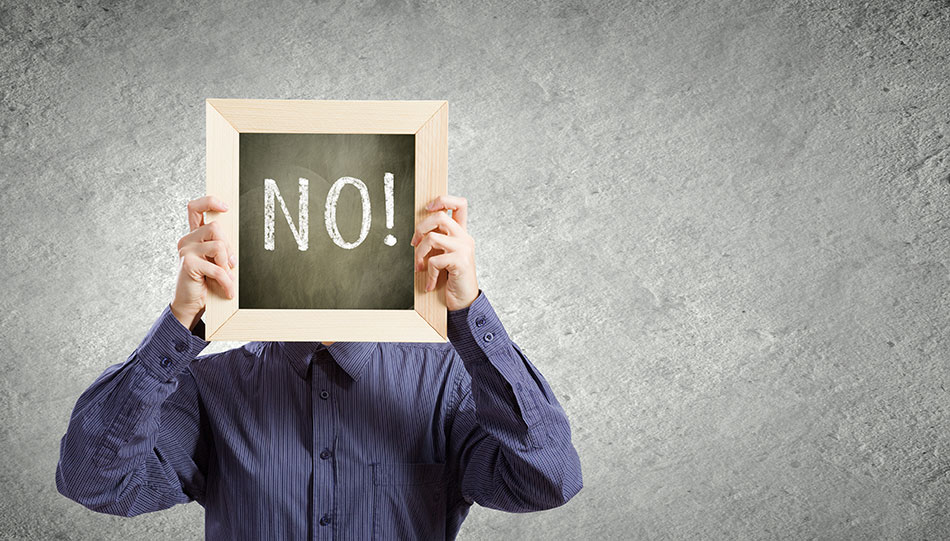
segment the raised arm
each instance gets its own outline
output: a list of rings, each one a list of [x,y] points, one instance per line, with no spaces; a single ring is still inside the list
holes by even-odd
[[[448,415],[446,428],[450,467],[456,468],[462,496],[467,503],[477,502],[486,507],[516,512],[546,509],[563,504],[582,488],[580,461],[572,443],[568,420],[545,379],[511,340],[476,282],[474,239],[467,232],[468,204],[464,198],[444,194],[429,202],[426,208],[431,213],[418,223],[410,243],[415,247],[415,271],[425,274],[426,291],[436,289],[445,277],[444,297],[448,311],[448,337],[464,364],[456,383],[455,402]]]
[[[448,419],[447,433],[450,465],[456,470],[462,496],[468,504],[476,502],[485,507],[513,512],[524,512],[548,509],[564,504],[583,488],[579,457],[571,441],[571,430],[564,411],[556,399],[548,383],[515,343],[511,341],[484,294],[480,293],[470,307],[449,313],[448,337],[464,363],[465,371],[460,374],[456,391],[456,406]]]
[[[232,298],[235,286],[231,269],[235,264],[230,247],[215,222],[205,223],[205,212],[224,212],[228,208],[221,200],[208,196],[188,202],[189,232],[177,243],[181,262],[174,299],[163,311],[139,346],[125,362],[109,367],[79,398],[62,441],[55,482],[61,493],[93,510],[105,513],[128,516],[161,509],[202,497],[208,448],[208,432],[197,388],[188,367],[208,343],[204,339],[204,326],[200,319],[211,285]]]
[[[139,346],[125,362],[111,366],[79,397],[60,447],[60,459],[56,469],[56,484],[60,493],[94,511],[116,515],[131,516],[202,498],[207,457],[206,430],[199,395],[187,366],[208,343],[185,329],[167,306]]]

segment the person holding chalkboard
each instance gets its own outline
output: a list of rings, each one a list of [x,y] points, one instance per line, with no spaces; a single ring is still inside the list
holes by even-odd
[[[109,367],[79,398],[62,441],[55,479],[59,492],[94,511],[128,517],[196,500],[205,508],[206,539],[454,539],[472,504],[513,512],[541,511],[563,505],[582,489],[581,469],[567,417],[544,377],[510,338],[476,280],[473,238],[466,232],[467,204],[464,198],[442,195],[428,204],[429,215],[417,225],[413,238],[417,272],[427,272],[427,290],[435,287],[442,272],[447,274],[445,285],[449,344],[375,343],[254,342],[222,353],[198,356],[205,346],[202,316],[210,286],[233,296],[232,251],[214,222],[204,223],[204,211],[226,212],[226,205],[209,196],[188,203],[189,232],[178,243],[181,265],[174,297],[128,360]]]

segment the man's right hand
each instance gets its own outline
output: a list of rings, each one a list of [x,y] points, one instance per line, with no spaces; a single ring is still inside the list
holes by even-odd
[[[187,328],[192,330],[199,320],[205,309],[209,287],[213,287],[215,292],[232,299],[237,292],[233,274],[230,269],[236,266],[236,259],[229,243],[223,236],[222,227],[216,222],[204,223],[204,211],[226,212],[228,208],[224,202],[214,196],[205,196],[189,202],[187,207],[190,232],[181,238],[178,244],[180,260],[180,269],[174,299],[170,305],[171,313]]]

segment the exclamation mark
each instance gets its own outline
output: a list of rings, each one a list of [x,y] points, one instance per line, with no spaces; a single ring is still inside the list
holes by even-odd
[[[394,178],[392,173],[386,172],[384,176],[385,204],[386,216],[386,226],[390,231],[394,225]],[[388,246],[393,246],[398,240],[391,234],[387,234],[383,242]]]

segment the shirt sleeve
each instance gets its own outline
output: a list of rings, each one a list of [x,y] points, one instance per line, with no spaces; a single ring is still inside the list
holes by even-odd
[[[125,362],[110,366],[78,399],[60,446],[60,458],[56,470],[56,485],[60,493],[94,511],[123,516],[132,516],[203,498],[205,468],[208,450],[206,420],[195,383],[188,366],[208,344],[203,338],[203,324],[199,323],[193,333],[181,324],[167,305],[140,344]]]
[[[548,509],[564,504],[583,488],[579,457],[571,441],[571,430],[565,413],[545,379],[517,345],[510,339],[483,292],[479,294],[470,307],[448,313],[448,336],[466,369],[460,372],[456,384],[456,403],[447,428],[452,465],[457,468],[461,495],[468,504],[476,502],[485,507],[513,512],[524,512]]]

